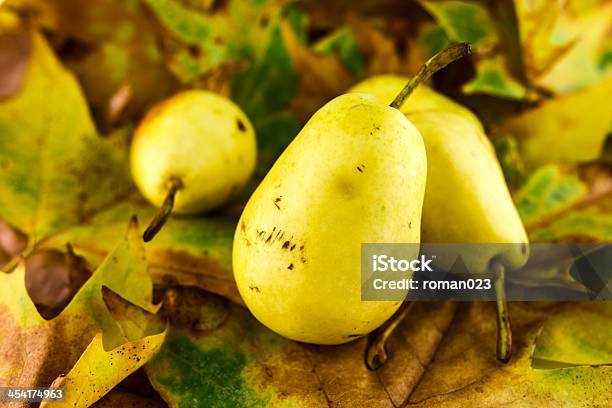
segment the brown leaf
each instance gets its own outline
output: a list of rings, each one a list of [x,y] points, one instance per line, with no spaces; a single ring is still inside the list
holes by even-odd
[[[45,319],[50,319],[58,315],[74,296],[91,274],[84,259],[74,254],[71,247],[68,247],[68,251],[64,254],[54,250],[39,251],[26,258],[26,278],[25,282],[28,293],[36,305],[38,310]]]
[[[527,303],[517,302],[509,304],[513,326],[513,357],[507,365],[499,363],[495,358],[496,327],[495,322],[495,305],[491,303],[470,303],[461,305],[456,316],[427,371],[410,397],[409,406],[424,407],[527,407],[544,406],[567,407],[606,407],[610,405],[609,382],[612,367],[569,367],[546,370],[532,368],[531,360],[535,339],[544,321],[564,304],[556,303]]]
[[[31,32],[20,28],[16,22],[14,27],[6,28],[6,20],[11,16],[0,15],[0,98],[10,97],[19,91],[28,63],[31,50]]]
[[[9,225],[4,220],[0,219],[0,249],[7,257],[6,263],[24,251],[27,245],[27,236]],[[4,262],[0,262],[0,267],[4,266]]]
[[[400,17],[414,21],[424,19],[427,15],[416,2],[400,0],[365,0],[360,1],[348,0],[320,1],[321,0],[302,0],[302,5],[311,17],[314,27],[318,29],[326,29],[337,27],[345,22],[346,15],[351,14],[371,18],[379,18]]]
[[[392,73],[407,75],[412,75],[416,73],[425,60],[425,56],[421,47],[417,44],[416,39],[405,34],[397,39],[389,33],[376,28],[370,23],[354,15],[350,15],[348,19],[349,25],[352,29],[359,47],[364,55],[366,63],[366,76],[371,76],[379,74]],[[399,30],[407,30],[411,27],[406,27],[404,22],[395,28],[394,33],[398,34]],[[402,52],[399,51],[397,44],[403,42],[405,50]]]
[[[305,122],[318,109],[327,102],[345,91],[354,82],[354,78],[336,54],[323,55],[316,53],[300,42],[287,21],[282,21],[281,28],[285,42],[296,72],[298,76],[299,86],[298,94],[291,104],[292,110]]]
[[[310,353],[315,370],[327,397],[332,406],[402,406],[425,372],[454,316],[456,305],[451,303],[417,303],[406,318],[392,335],[387,345],[388,361],[376,371],[367,370],[364,361],[366,343],[364,339],[346,345],[329,347],[323,346],[311,346],[317,351]]]
[[[94,408],[163,408],[168,406],[162,401],[143,397],[136,394],[117,390],[113,390],[92,406]]]
[[[179,286],[166,289],[163,300],[164,309],[173,325],[187,329],[200,330],[209,330],[218,326],[225,318],[228,311],[223,301],[219,298],[213,296],[209,296],[202,290],[196,287]],[[212,310],[220,313],[206,313]]]
[[[260,401],[262,406],[281,406],[285,405],[311,406],[356,407],[399,406],[404,403],[424,372],[453,317],[456,306],[449,303],[418,303],[392,336],[387,349],[389,357],[386,365],[376,371],[369,370],[364,363],[367,339],[363,338],[344,345],[334,346],[309,345],[284,339],[262,326],[244,309],[226,301],[225,305],[208,303],[205,307],[211,315],[223,310],[223,320],[216,319],[207,331],[190,331],[172,326],[160,352],[145,368],[154,387],[171,406],[180,406],[188,401],[199,400],[199,406],[213,406],[220,400],[231,406],[257,405]],[[202,296],[210,296],[201,291]]]
[[[23,14],[31,16],[32,25],[44,27],[52,39],[59,55],[77,77],[90,105],[97,124],[104,132],[112,126],[138,117],[149,107],[170,94],[178,86],[167,69],[160,43],[160,27],[142,4],[102,0],[91,3],[88,7],[81,7],[80,2],[73,0],[58,1],[20,0],[12,3]],[[130,90],[128,100],[124,100],[121,109],[116,109],[117,95],[125,95],[126,89]]]

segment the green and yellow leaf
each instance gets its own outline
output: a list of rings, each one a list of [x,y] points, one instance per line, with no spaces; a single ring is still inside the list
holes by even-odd
[[[93,275],[83,286],[64,310],[55,318],[46,321],[39,315],[25,288],[25,271],[23,262],[13,272],[0,274],[0,299],[0,353],[5,357],[0,363],[0,385],[5,386],[32,387],[50,386],[56,377],[69,372],[65,380],[70,401],[82,392],[87,395],[88,401],[93,402],[148,359],[164,337],[150,337],[142,339],[142,347],[129,354],[116,351],[105,352],[125,345],[127,340],[105,305],[102,296],[102,287],[106,286],[124,298],[145,310],[156,312],[157,308],[152,302],[152,283],[147,271],[143,245],[136,225],[132,222],[126,235]],[[104,367],[109,377],[100,378],[96,386],[86,380],[93,375],[82,365]]]

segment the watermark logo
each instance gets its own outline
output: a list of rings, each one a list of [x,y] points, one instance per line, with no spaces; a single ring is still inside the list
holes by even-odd
[[[393,256],[383,255],[372,255],[372,270],[375,272],[385,272],[389,271],[396,272],[402,272],[413,271],[411,272],[428,271],[433,272],[431,265],[435,257],[427,259],[426,255],[420,255],[419,258],[410,260],[404,259],[397,259]]]
[[[361,298],[365,301],[391,301],[412,300],[435,301],[451,300],[456,301],[496,301],[495,284],[502,267],[505,276],[506,300],[514,301],[612,301],[612,244],[562,243],[537,243],[527,246],[521,243],[495,244],[361,244]]]

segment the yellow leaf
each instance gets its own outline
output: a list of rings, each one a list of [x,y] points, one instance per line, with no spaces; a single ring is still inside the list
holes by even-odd
[[[612,78],[594,84],[589,87],[573,93],[556,97],[545,102],[540,106],[508,120],[497,129],[496,133],[513,135],[519,142],[521,151],[527,164],[535,165],[553,162],[585,162],[595,160],[600,156],[612,118],[612,105],[609,100],[612,90]]]
[[[166,330],[164,332],[126,343],[108,351],[104,350],[101,332],[97,334],[74,366],[67,375],[58,377],[51,385],[56,388],[63,387],[67,397],[62,402],[43,402],[40,408],[88,407],[99,399],[125,378],[144,365],[160,348],[165,338]]]

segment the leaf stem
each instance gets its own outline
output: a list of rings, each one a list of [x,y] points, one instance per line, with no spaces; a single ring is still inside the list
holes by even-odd
[[[417,87],[436,72],[453,62],[470,54],[471,52],[471,47],[469,43],[459,43],[450,46],[439,52],[429,59],[419,70],[415,76],[411,78],[407,84],[400,92],[391,103],[390,106],[394,108],[399,109],[404,102]]]
[[[497,337],[496,354],[497,358],[500,362],[507,363],[510,359],[512,351],[512,333],[509,312],[506,299],[505,288],[505,266],[497,259],[493,259],[491,263],[491,270],[496,278],[495,285],[497,316]]]
[[[151,241],[166,223],[172,211],[176,194],[183,186],[182,182],[179,178],[173,177],[170,180],[170,187],[162,205],[143,234],[143,239],[145,243]]]

